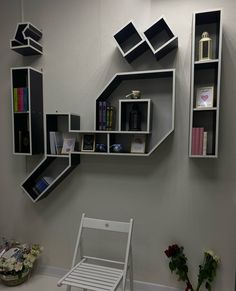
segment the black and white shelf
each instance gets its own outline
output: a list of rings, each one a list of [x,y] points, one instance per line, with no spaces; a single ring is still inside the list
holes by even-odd
[[[222,42],[222,9],[217,9],[215,10],[209,10],[193,13],[192,36],[192,55],[191,78],[191,93],[190,116],[189,149],[189,158],[218,158],[218,152],[219,120],[220,96],[221,68]],[[199,47],[199,42],[204,32],[208,33],[211,39],[211,53],[209,58],[203,59],[200,58]],[[204,90],[204,88],[211,88],[213,99],[210,106],[202,107],[198,105],[199,95],[199,90]]]
[[[11,89],[12,111],[12,120],[13,142],[13,153],[19,155],[29,155],[44,153],[44,137],[43,114],[43,76],[42,72],[32,68],[33,67],[17,67],[15,68],[11,68]]]
[[[22,23],[18,23],[17,26],[14,38],[10,42],[10,48],[14,51],[22,55],[27,56],[38,55],[42,55],[43,53],[43,48],[41,44],[39,42],[42,37],[42,31],[32,24],[28,22],[24,22]]]

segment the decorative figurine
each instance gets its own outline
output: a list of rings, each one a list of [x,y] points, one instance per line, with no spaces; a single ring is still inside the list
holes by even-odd
[[[202,36],[199,42],[199,61],[208,60],[212,59],[212,40],[209,36],[209,34],[208,32],[204,32],[203,31]]]
[[[140,131],[141,129],[141,111],[139,109],[138,104],[133,103],[132,110],[130,111],[129,118],[129,130],[132,131]]]
[[[133,91],[129,94],[125,96],[128,100],[129,98],[132,99],[140,99],[141,97],[141,91],[135,90],[131,90]]]

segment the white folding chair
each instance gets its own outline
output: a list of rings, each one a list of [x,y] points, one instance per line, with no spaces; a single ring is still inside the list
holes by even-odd
[[[128,222],[121,222],[104,220],[89,218],[84,215],[83,213],[78,234],[75,248],[71,270],[62,278],[57,283],[58,286],[67,285],[67,291],[71,291],[71,287],[77,287],[85,290],[104,291],[115,291],[121,282],[122,291],[125,291],[127,274],[129,271],[130,291],[133,291],[133,281],[132,258],[131,239],[132,235],[133,219]],[[88,256],[83,256],[81,245],[82,232],[84,228],[103,230],[124,233],[128,234],[125,257],[123,262]],[[76,265],[76,259],[79,253],[80,260]],[[115,267],[111,267],[111,263]]]

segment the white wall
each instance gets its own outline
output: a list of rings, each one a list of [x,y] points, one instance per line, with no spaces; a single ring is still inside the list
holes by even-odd
[[[43,264],[64,268],[68,268],[70,264],[78,225],[82,212],[95,217],[122,220],[134,217],[135,221],[133,241],[135,279],[179,287],[184,285],[177,282],[176,277],[170,273],[163,251],[171,243],[175,242],[184,245],[189,262],[190,276],[196,280],[198,266],[201,261],[203,249],[212,248],[221,258],[221,264],[214,286],[215,291],[233,291],[236,256],[236,219],[235,215],[236,195],[236,140],[235,133],[236,81],[236,30],[235,21],[236,1],[210,0],[206,1],[182,0],[144,0],[89,0],[85,1],[79,0],[24,0],[25,21],[29,21],[43,29],[43,42],[45,53],[42,57],[23,57],[9,50],[9,41],[13,36],[17,22],[21,21],[20,0],[0,0],[0,54],[1,58],[0,73],[0,111],[1,155],[0,172],[1,192],[0,215],[0,234],[26,241],[39,242],[46,247],[42,259]],[[94,103],[97,96],[106,83],[116,72],[176,67],[177,72],[176,99],[176,125],[174,135],[168,138],[150,158],[102,157],[82,157],[81,165],[47,198],[37,204],[33,204],[18,186],[41,157],[27,158],[12,155],[10,87],[10,67],[22,64],[44,69],[44,104],[46,112],[62,111],[81,114],[82,129],[92,128]],[[215,160],[197,160],[188,158],[189,103],[190,93],[191,20],[193,11],[223,7],[224,28],[219,148],[219,158]],[[179,47],[177,52],[172,52],[158,63],[149,51],[129,65],[121,56],[115,45],[112,35],[132,18],[138,27],[142,31],[164,14],[170,25],[179,38]]]

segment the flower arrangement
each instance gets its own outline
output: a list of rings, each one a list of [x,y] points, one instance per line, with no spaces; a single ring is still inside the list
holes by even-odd
[[[169,266],[171,272],[175,272],[179,279],[177,280],[185,282],[186,286],[185,291],[199,291],[203,283],[205,282],[205,288],[209,291],[211,290],[211,283],[213,282],[219,262],[219,258],[210,250],[204,252],[204,260],[202,265],[199,265],[199,269],[198,280],[196,289],[194,289],[192,284],[188,276],[188,272],[187,259],[183,251],[185,249],[181,246],[180,248],[177,244],[175,244],[168,247],[165,251],[166,256],[170,259]]]
[[[2,281],[7,280],[7,278],[14,277],[14,280],[20,279],[21,280],[16,282],[21,282],[22,277],[29,274],[33,267],[34,263],[39,256],[43,249],[40,245],[36,244],[28,245],[30,244],[21,244],[18,242],[12,241],[8,241],[4,239],[3,245],[0,245],[0,277]]]

